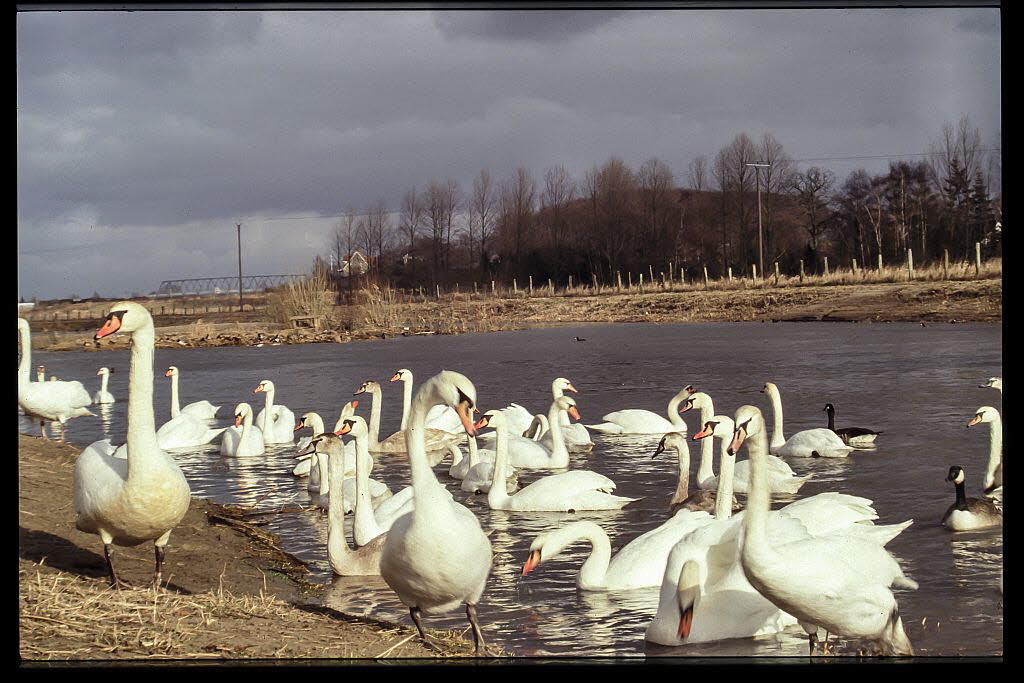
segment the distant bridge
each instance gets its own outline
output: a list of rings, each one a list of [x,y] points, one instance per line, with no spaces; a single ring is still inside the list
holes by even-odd
[[[155,296],[176,296],[202,294],[237,293],[239,281],[237,276],[182,279],[162,281]],[[288,274],[286,275],[261,275],[243,276],[242,281],[243,292],[256,292],[286,284],[290,282],[303,279],[308,276],[301,274]]]

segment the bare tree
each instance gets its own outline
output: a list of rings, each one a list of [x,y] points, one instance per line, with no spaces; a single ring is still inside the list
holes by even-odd
[[[643,164],[637,173],[637,177],[641,198],[642,213],[646,237],[655,249],[646,251],[660,251],[669,248],[669,215],[674,202],[672,194],[675,184],[674,176],[668,165],[653,157]]]
[[[423,207],[422,200],[415,187],[406,192],[403,198],[400,220],[400,229],[404,237],[408,240],[409,252],[412,264],[411,272],[415,273],[415,240],[420,231],[423,220]]]
[[[557,165],[548,169],[545,173],[545,186],[540,198],[542,216],[546,230],[555,254],[555,271],[560,277],[562,270],[562,248],[568,232],[568,207],[575,197],[576,186],[565,166]]]
[[[708,184],[708,173],[706,157],[702,155],[693,159],[689,164],[688,175],[689,184],[690,188],[699,192],[705,190]]]
[[[366,239],[369,250],[367,256],[372,258],[373,267],[378,277],[382,271],[382,265],[381,261],[386,247],[390,244],[392,227],[385,199],[380,199],[372,205],[366,217],[365,228],[367,235]]]
[[[767,168],[762,168],[760,172],[763,192],[762,198],[765,251],[769,256],[769,262],[775,260],[779,255],[776,250],[774,211],[777,197],[785,192],[796,169],[790,157],[784,152],[783,147],[772,135],[767,132],[763,134],[759,150],[761,163],[769,164]]]
[[[479,263],[483,265],[485,251],[494,226],[496,197],[489,170],[482,169],[473,182],[472,198],[470,204],[470,240],[472,249],[472,239],[473,225],[477,225],[479,240]]]
[[[530,236],[533,226],[536,192],[536,184],[525,167],[520,166],[509,180],[502,184],[499,201],[504,229],[510,235],[512,251],[515,265],[517,269],[521,263],[523,249]]]
[[[976,173],[982,169],[984,153],[982,149],[980,130],[971,126],[968,115],[963,115],[955,127],[949,121],[943,125],[940,136],[929,145],[931,178],[937,190],[945,195],[945,189],[954,169],[954,159],[961,171],[969,178],[973,178]]]
[[[795,195],[805,217],[805,228],[810,236],[812,248],[817,252],[818,248],[818,240],[824,231],[827,224],[826,220],[829,212],[829,197],[834,181],[834,176],[830,170],[812,167],[805,172],[793,174],[789,182],[789,187]]]

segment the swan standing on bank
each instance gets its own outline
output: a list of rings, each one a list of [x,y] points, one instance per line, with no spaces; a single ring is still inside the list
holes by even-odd
[[[813,655],[819,627],[839,636],[873,640],[885,655],[913,655],[913,648],[905,633],[891,586],[917,589],[917,583],[905,577],[896,560],[878,544],[862,538],[835,534],[776,545],[768,539],[770,501],[764,457],[767,452],[765,426],[759,408],[744,405],[736,411],[734,437],[729,450],[735,454],[746,440],[752,467],[752,478],[743,525],[744,538],[740,555],[743,570],[750,583],[768,600],[796,618],[808,634],[810,650]]]
[[[848,456],[853,447],[844,443],[842,439],[831,430],[826,428],[817,428],[800,431],[787,440],[784,435],[783,422],[783,410],[780,392],[774,383],[766,382],[761,392],[767,394],[773,405],[774,423],[769,453],[785,457],[815,457],[838,458]]]
[[[265,452],[265,444],[262,430],[252,422],[252,407],[247,403],[240,403],[234,409],[235,423],[233,427],[228,427],[223,433],[220,450],[221,456],[236,457],[249,457],[261,455]]]
[[[624,409],[607,414],[602,417],[603,422],[595,425],[584,425],[589,429],[597,432],[609,434],[664,434],[670,432],[675,432],[686,434],[688,430],[684,420],[679,416],[679,405],[691,394],[685,389],[675,395],[669,402],[667,411],[668,420],[651,411],[643,409]]]
[[[190,487],[174,459],[158,447],[153,408],[155,332],[151,315],[143,306],[130,302],[119,302],[113,305],[104,323],[94,338],[98,340],[118,331],[130,333],[132,337],[128,404],[127,459],[120,459],[88,449],[80,454],[75,465],[73,486],[77,530],[100,535],[104,545],[104,553],[112,586],[120,585],[112,564],[112,545],[133,546],[149,541],[154,541],[156,559],[154,585],[159,586],[165,551],[171,532],[186,514],[190,501]]]
[[[108,384],[109,376],[112,371],[109,367],[103,367],[98,370],[97,375],[101,377],[101,386],[95,393],[92,400],[94,404],[111,404],[116,402],[115,398],[108,390]]]
[[[91,397],[81,382],[71,381],[31,382],[30,376],[31,358],[31,337],[29,323],[25,319],[18,317],[18,330],[22,353],[18,374],[18,403],[26,415],[40,421],[41,433],[44,439],[50,440],[45,431],[45,421],[59,421],[61,433],[61,443],[66,443],[66,421],[79,416],[96,416],[86,407],[92,404]]]
[[[215,406],[207,400],[198,401],[188,404],[184,407],[180,407],[179,398],[179,382],[180,370],[175,366],[169,366],[164,376],[171,378],[171,418],[175,418],[182,413],[187,413],[200,420],[213,420],[219,410],[220,406]]]
[[[967,423],[967,428],[983,423],[989,424],[990,432],[990,438],[989,457],[983,484],[985,494],[1001,498],[1002,492],[1002,435],[1001,416],[995,408],[988,406],[982,406],[977,410],[975,416]]]
[[[588,510],[609,510],[620,509],[635,499],[611,495],[616,485],[610,478],[591,471],[574,470],[541,478],[512,495],[508,495],[504,482],[509,460],[507,439],[508,431],[504,415],[496,410],[486,412],[475,425],[477,429],[489,426],[497,430],[496,454],[492,483],[487,499],[490,509],[526,512],[574,512]],[[554,403],[571,402],[569,412],[574,418],[580,419],[571,398],[563,397]],[[552,430],[560,426],[553,421]]]
[[[967,498],[964,485],[965,477],[962,467],[955,465],[950,467],[946,481],[954,483],[956,496],[955,501],[948,509],[941,520],[942,525],[953,531],[966,531],[1002,527],[1002,514],[992,502],[986,499]]]
[[[882,432],[867,428],[859,427],[847,427],[839,429],[835,429],[834,419],[835,409],[831,403],[827,403],[823,410],[827,413],[828,425],[828,429],[836,433],[842,440],[846,444],[855,448],[875,448],[874,441]]]
[[[369,423],[369,449],[371,453],[407,453],[406,430],[402,429],[382,441],[379,439],[380,429],[382,398],[381,386],[375,381],[370,380],[363,383],[354,394],[370,393],[372,397],[371,412]],[[438,454],[437,451],[448,452],[448,444],[457,442],[461,437],[456,434],[436,429],[424,427],[424,446],[426,450],[435,454],[430,465],[436,464],[443,457],[443,453]]]
[[[476,605],[482,596],[493,559],[491,544],[475,515],[464,506],[454,501],[436,478],[427,459],[424,424],[427,411],[434,405],[443,404],[455,408],[467,434],[473,437],[476,432],[471,419],[476,401],[476,389],[467,377],[455,372],[443,371],[421,385],[413,402],[405,435],[415,503],[413,510],[397,519],[388,532],[380,561],[381,576],[407,607],[421,637],[426,640],[421,621],[421,613],[444,613],[465,603],[467,617],[472,628],[476,654],[485,653],[484,639],[477,620]]]
[[[266,397],[265,406],[256,417],[256,423],[263,435],[264,442],[268,444],[294,444],[294,428],[295,420],[294,413],[284,405],[275,403],[275,387],[273,381],[263,379],[253,391],[254,394],[264,392]]]

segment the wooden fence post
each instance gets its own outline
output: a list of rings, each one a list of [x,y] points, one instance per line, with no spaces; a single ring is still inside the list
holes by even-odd
[[[883,269],[883,262],[881,253],[879,253],[878,256],[878,272],[881,273]]]
[[[908,248],[907,251],[907,259],[908,275],[908,279],[912,280],[914,279],[913,268],[913,262],[912,249]]]
[[[533,296],[533,279],[531,274],[529,277],[528,275],[529,283],[529,296]]]
[[[644,280],[642,271],[639,275],[639,287],[640,293],[643,293],[643,284]]]
[[[632,290],[632,284],[631,271],[628,271],[627,275],[628,285],[628,290]]]
[[[774,270],[775,276],[774,280],[776,286],[778,285],[779,277],[779,266],[777,261],[775,262],[774,263]]]
[[[554,295],[554,291],[552,281],[550,277],[548,280],[548,284],[549,296],[553,296]]]
[[[732,268],[730,265],[728,268],[728,278],[731,283],[733,280],[733,275]]]
[[[852,271],[855,276],[858,272],[858,268],[857,261],[854,257],[852,260]]]
[[[752,280],[756,285],[757,277],[757,266],[756,264],[752,264]]]
[[[975,242],[975,260],[976,276],[980,276],[981,256],[981,246],[980,242]]]
[[[650,263],[649,265],[649,274],[650,276],[649,281],[653,283],[654,280],[653,267]]]
[[[949,262],[948,253],[948,249],[944,249],[943,260],[943,280],[948,279],[948,268]]]
[[[801,258],[800,263],[800,281],[802,284],[804,277],[804,262]]]
[[[703,267],[704,283],[705,289],[707,289],[709,285],[708,271],[706,266]]]
[[[621,276],[621,272],[620,271],[616,271],[617,281],[617,292],[621,292],[622,288]]]
[[[491,288],[492,296],[495,296],[496,294],[495,282],[493,279],[491,282]]]
[[[830,274],[829,269],[828,258],[826,255],[824,258],[824,273],[827,278]]]
[[[667,284],[664,271],[659,271],[659,276],[661,281],[662,289],[664,290],[667,288]]]
[[[669,265],[669,281],[673,281],[674,279],[674,264],[671,260],[668,265]]]
[[[513,278],[513,280],[514,294],[518,294],[517,282],[516,278]]]
[[[440,291],[439,284],[435,284],[435,290],[436,298],[440,299]]]
[[[573,285],[573,281],[571,273],[568,277],[568,289],[572,291]]]
[[[595,273],[592,272],[592,288],[596,293],[598,289],[598,287],[597,278]]]

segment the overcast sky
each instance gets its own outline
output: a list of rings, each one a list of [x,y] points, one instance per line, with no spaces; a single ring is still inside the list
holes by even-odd
[[[381,197],[396,211],[404,191],[454,177],[466,191],[482,167],[500,181],[522,164],[539,180],[548,166],[563,163],[576,178],[615,155],[635,168],[654,155],[671,166],[680,185],[694,156],[712,157],[738,133],[772,133],[794,159],[924,153],[943,125],[967,113],[990,147],[1000,125],[1000,29],[998,8],[944,9],[641,11],[518,11],[22,12],[17,16],[18,210],[19,293],[29,299],[153,292],[163,279],[230,275],[237,272],[235,223],[242,222],[245,271],[254,274],[306,272],[338,219],[347,204],[362,210]],[[831,168],[840,180],[857,167],[882,171],[886,159],[806,162]]]

